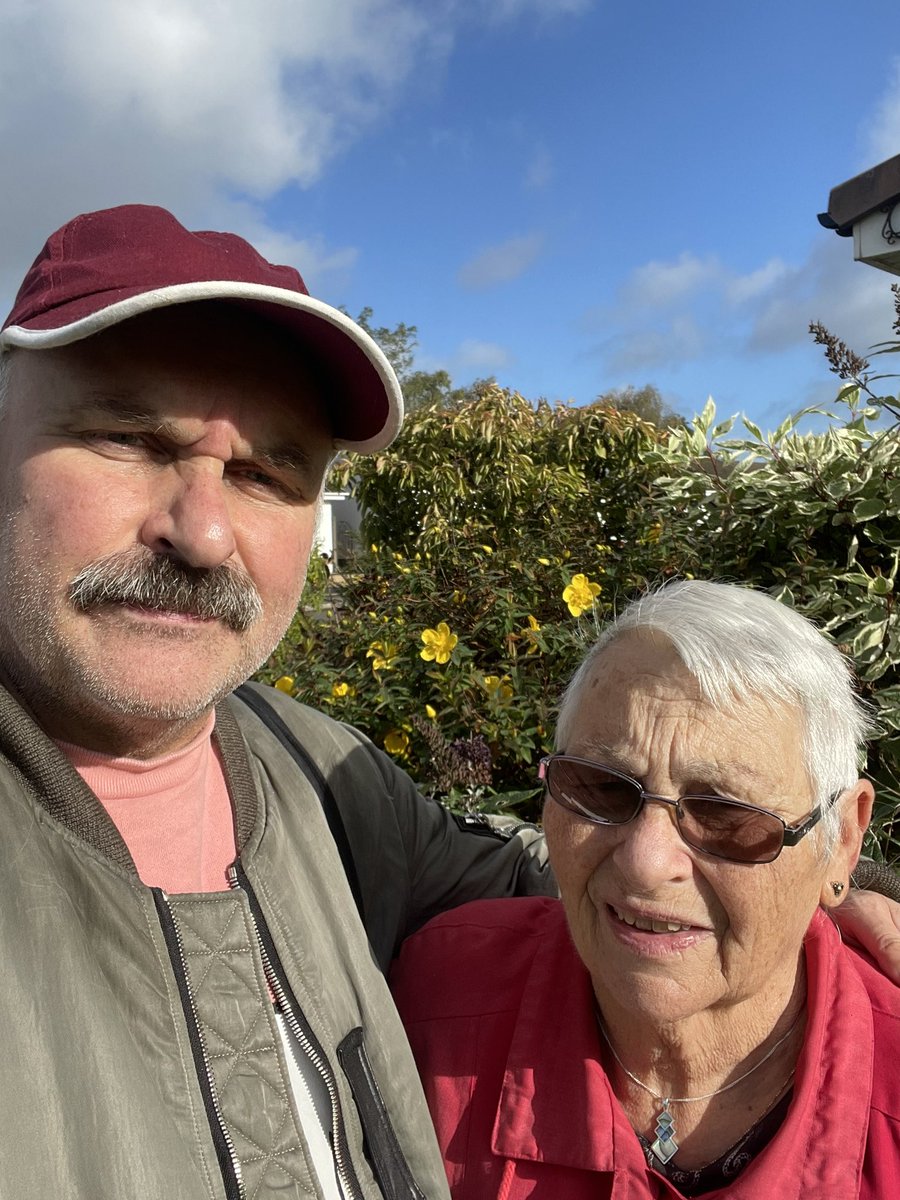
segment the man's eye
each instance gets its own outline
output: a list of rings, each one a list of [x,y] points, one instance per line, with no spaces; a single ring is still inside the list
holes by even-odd
[[[251,482],[268,487],[281,487],[282,485],[279,480],[262,470],[251,469],[244,472],[245,478],[248,478]]]
[[[283,488],[283,484],[265,469],[248,466],[241,466],[234,469],[229,473],[234,477],[250,485],[266,489]]]
[[[87,441],[97,443],[104,443],[127,448],[139,448],[146,445],[146,435],[123,430],[100,430],[87,432],[84,436]]]
[[[236,468],[230,473],[243,486],[260,493],[265,493],[271,496],[288,500],[301,498],[303,491],[301,486],[271,473],[264,468],[244,465]]]

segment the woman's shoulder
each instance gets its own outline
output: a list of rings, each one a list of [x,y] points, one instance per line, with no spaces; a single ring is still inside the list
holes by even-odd
[[[443,1016],[472,1014],[503,1003],[505,997],[517,999],[539,950],[551,940],[569,945],[563,908],[559,900],[545,897],[524,897],[475,901],[441,914],[407,939],[391,971],[390,982],[401,1009],[411,1009],[420,1018],[427,1014]]]
[[[444,912],[431,920],[404,942],[403,954],[417,957],[442,951],[452,945],[455,957],[478,958],[490,947],[514,953],[518,945],[526,957],[532,953],[536,944],[556,931],[565,928],[564,908],[559,900],[551,897],[512,897],[473,901]]]
[[[841,951],[863,986],[872,1013],[872,1065],[873,1071],[871,1104],[875,1125],[884,1125],[893,1144],[893,1164],[897,1167],[900,1150],[900,1072],[895,1068],[900,1059],[900,989],[884,976],[865,953],[854,948],[844,946]],[[874,1126],[870,1126],[870,1139],[875,1136]]]
[[[879,1200],[894,1189],[887,1181],[896,1180],[900,1169],[900,1072],[896,1069],[900,1059],[900,990],[883,977],[873,965],[857,956],[858,961],[855,965],[865,985],[871,1004],[873,1023],[872,1081],[866,1155],[863,1171],[864,1180],[869,1186],[861,1189],[860,1196]]]

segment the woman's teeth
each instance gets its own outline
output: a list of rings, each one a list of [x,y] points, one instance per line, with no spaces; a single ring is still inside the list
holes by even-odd
[[[692,925],[673,922],[656,920],[628,914],[614,907],[616,914],[620,920],[631,926],[643,931],[658,933],[673,933],[685,931],[691,929]]]

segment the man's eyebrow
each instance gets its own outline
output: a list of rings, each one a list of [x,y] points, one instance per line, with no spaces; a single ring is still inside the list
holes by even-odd
[[[296,445],[282,445],[284,446],[258,447],[250,457],[254,461],[275,470],[285,470],[293,473],[302,474],[308,471],[311,460],[309,454]]]
[[[168,422],[160,419],[157,413],[138,404],[126,394],[93,392],[88,395],[83,403],[77,406],[77,414],[82,417],[89,416],[95,413],[112,418],[121,423],[139,425],[145,427],[149,425],[160,432],[168,427]]]
[[[169,419],[162,418],[156,411],[143,407],[125,394],[98,393],[90,395],[81,409],[82,416],[94,413],[112,418],[120,425],[150,429],[162,436],[178,442],[177,425]],[[242,461],[254,461],[271,469],[303,474],[308,471],[311,461],[310,455],[298,445],[291,443],[255,447],[250,455],[240,457]]]

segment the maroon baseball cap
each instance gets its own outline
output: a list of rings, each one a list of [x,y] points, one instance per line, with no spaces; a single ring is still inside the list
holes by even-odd
[[[80,215],[52,234],[27,273],[0,335],[0,352],[16,347],[37,350],[64,346],[97,333],[127,319],[158,308],[195,301],[223,300],[238,303],[273,321],[297,340],[324,388],[338,446],[369,454],[387,446],[398,433],[404,415],[401,391],[391,364],[373,339],[346,314],[310,296],[302,278],[295,268],[269,263],[248,242],[231,233],[186,230],[168,211],[154,206],[126,205]]]

